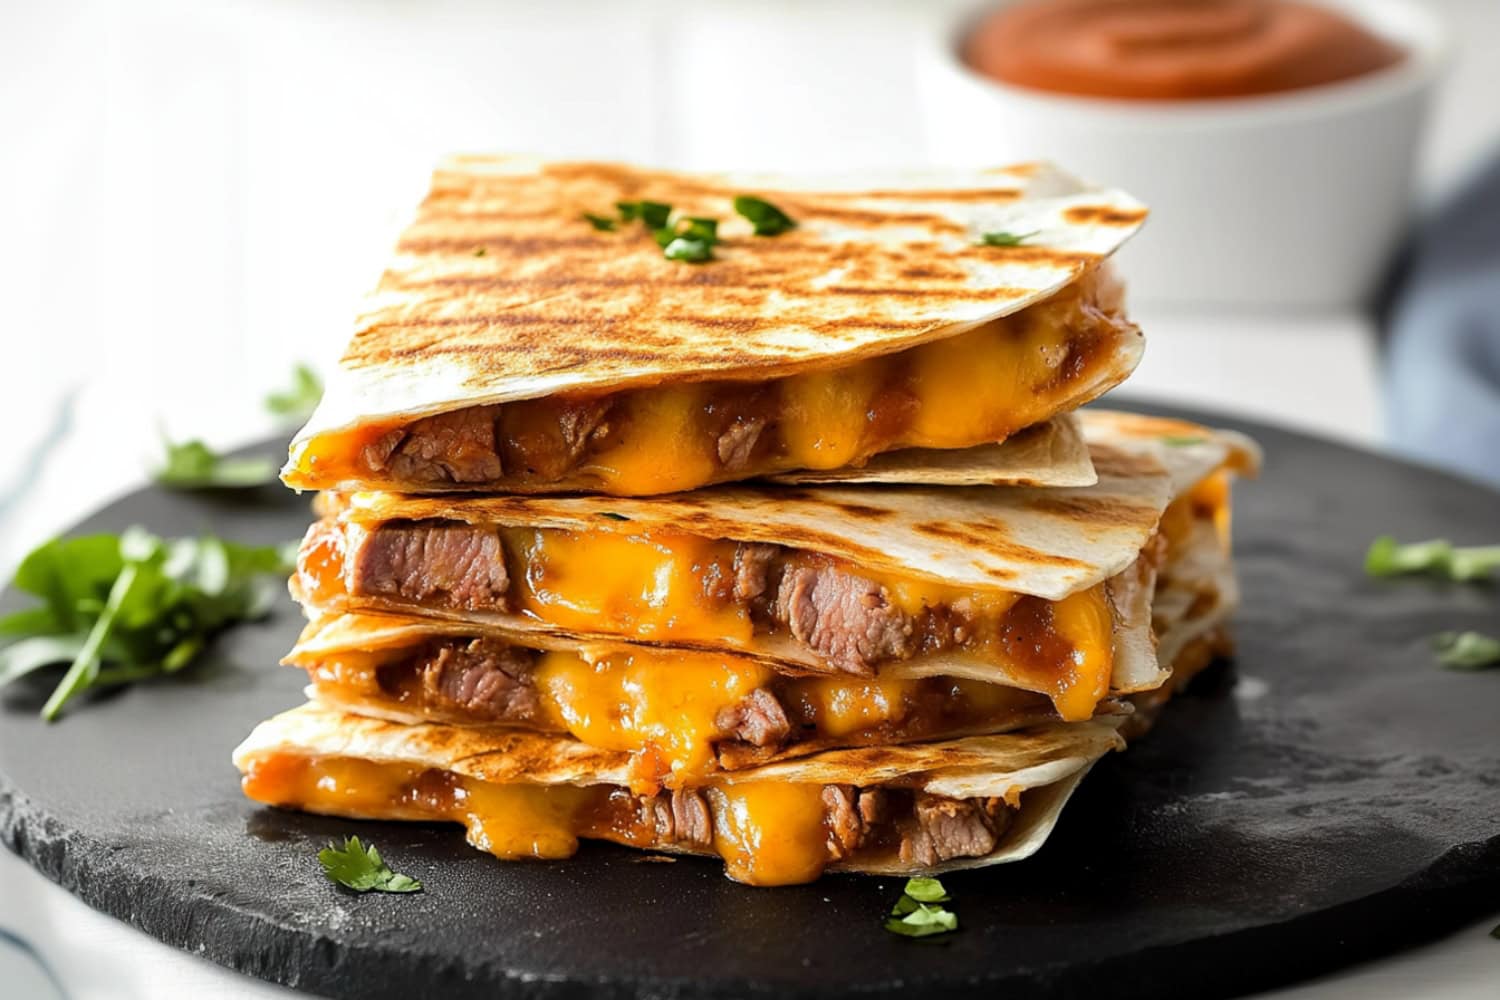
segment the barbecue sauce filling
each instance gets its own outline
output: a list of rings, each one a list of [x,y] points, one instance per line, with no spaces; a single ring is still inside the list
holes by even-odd
[[[984,856],[994,850],[1012,821],[1021,797],[952,799],[899,788],[859,789],[848,786],[792,782],[745,782],[656,795],[638,795],[619,785],[546,785],[490,782],[440,769],[351,758],[268,753],[249,760],[241,785],[247,797],[270,805],[344,816],[462,823],[472,846],[505,860],[567,858],[576,853],[580,839],[603,839],[638,848],[718,853],[732,879],[754,885],[771,886],[810,882],[838,862],[901,863],[925,867],[958,857]]]
[[[295,445],[285,479],[296,488],[325,489],[352,483],[396,488],[545,489],[554,484],[616,495],[650,495],[795,469],[826,470],[861,464],[880,452],[912,447],[953,449],[996,442],[1096,395],[1105,367],[1136,328],[1124,317],[1121,288],[1101,266],[1046,301],[943,340],[844,366],[760,382],[712,381],[646,387],[598,395],[567,394],[457,410],[435,416],[319,435]]]
[[[1054,602],[1005,591],[979,591],[908,577],[869,573],[827,556],[778,546],[751,545],[671,532],[640,533],[480,527],[454,522],[391,522],[367,531],[326,520],[312,526],[299,554],[297,586],[313,607],[419,607],[506,612],[578,634],[678,645],[721,645],[750,650],[757,635],[790,642],[813,654],[808,671],[875,679],[878,665],[942,653],[1003,670],[1010,685],[1045,694],[1064,721],[1088,719],[1108,690],[1114,657],[1115,613],[1103,583]]]

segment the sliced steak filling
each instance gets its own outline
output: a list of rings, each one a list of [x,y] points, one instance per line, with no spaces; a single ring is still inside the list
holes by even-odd
[[[532,674],[536,656],[532,651],[496,639],[478,638],[467,642],[438,642],[414,660],[398,664],[400,677],[382,678],[383,686],[398,687],[414,674],[419,677],[424,706],[478,722],[528,723],[539,719],[540,703]]]
[[[351,594],[396,598],[419,603],[432,602],[470,609],[504,610],[509,583],[500,536],[494,528],[449,521],[389,522],[363,535],[348,556],[348,584]]]
[[[1013,814],[1000,799],[954,799],[918,791],[913,798],[912,814],[897,825],[902,833],[898,851],[901,861],[927,867],[956,858],[982,856],[993,851]]]
[[[427,417],[388,433],[365,447],[361,456],[365,467],[403,481],[436,484],[467,484],[488,482],[501,478],[503,469],[496,445],[492,408],[473,407]]]
[[[783,566],[774,599],[767,608],[770,617],[803,643],[842,671],[870,677],[880,661],[909,658],[919,647],[914,620],[894,605],[883,585],[838,568],[831,561],[802,558]]]

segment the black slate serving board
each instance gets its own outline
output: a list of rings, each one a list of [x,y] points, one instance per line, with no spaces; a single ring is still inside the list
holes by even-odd
[[[1244,595],[1237,664],[1204,674],[1144,742],[1096,767],[1041,854],[1023,863],[945,877],[963,928],[946,940],[898,940],[879,927],[901,881],[844,876],[797,888],[758,890],[727,882],[717,861],[647,862],[626,849],[590,844],[570,863],[501,864],[466,847],[457,826],[354,823],[262,809],[241,798],[228,753],[256,721],[299,702],[302,674],[275,665],[301,624],[290,601],[270,622],[227,633],[203,670],[80,704],[60,725],[34,719],[53,677],[0,694],[0,839],[84,901],[172,944],[253,975],[335,997],[595,997],[1064,996],[1105,991],[1112,997],[1231,996],[1291,981],[1438,936],[1500,904],[1500,673],[1455,673],[1434,667],[1427,637],[1444,628],[1500,628],[1500,597],[1492,588],[1364,578],[1362,552],[1377,533],[1491,542],[1500,534],[1500,495],[1431,471],[1261,425],[1186,413],[1255,434],[1269,452],[1264,478],[1239,488],[1236,533]],[[246,497],[135,492],[79,526],[80,533],[142,524],[168,534],[210,531],[255,543],[296,538],[310,518],[306,501],[272,488]],[[351,895],[322,879],[316,848],[354,831],[377,843],[396,868],[422,879],[427,891],[413,896]]]

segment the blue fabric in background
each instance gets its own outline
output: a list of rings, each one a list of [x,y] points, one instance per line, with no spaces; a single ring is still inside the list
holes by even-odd
[[[1390,301],[1387,382],[1387,436],[1396,450],[1500,486],[1500,160],[1498,156],[1422,225],[1411,249],[1406,274]]]

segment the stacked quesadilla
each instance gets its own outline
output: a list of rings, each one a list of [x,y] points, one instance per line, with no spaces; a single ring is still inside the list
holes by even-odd
[[[611,165],[468,156],[446,163],[367,307],[323,404],[293,445],[285,481],[321,493],[291,587],[310,620],[286,662],[309,673],[308,703],[261,724],[235,753],[247,795],[264,803],[343,816],[458,821],[474,846],[503,858],[567,858],[583,838],[722,857],[732,878],[762,886],[809,881],[826,870],[914,873],[1015,860],[1036,851],[1089,766],[1147,726],[1169,694],[1229,647],[1224,621],[1236,602],[1228,538],[1229,480],[1259,461],[1248,439],[1182,422],[1077,408],[1126,378],[1142,351],[1106,258],[1141,224],[1145,209],[1123,194],[1088,188],[1048,167],[845,180],[672,174]],[[661,234],[631,223],[647,204],[716,231],[712,259],[690,265],[663,255]],[[747,194],[796,222],[773,237],[734,209]]]

